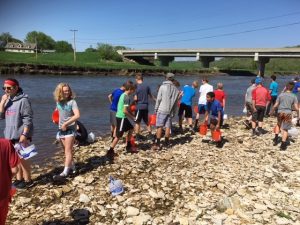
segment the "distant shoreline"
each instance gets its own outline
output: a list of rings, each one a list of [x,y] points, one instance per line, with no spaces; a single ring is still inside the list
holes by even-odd
[[[254,76],[256,75],[254,71],[242,70],[215,70],[211,69],[203,70],[172,69],[167,70],[158,68],[148,69],[150,68],[145,69],[141,68],[137,69],[125,68],[127,69],[107,68],[93,68],[77,66],[62,66],[42,64],[16,63],[0,63],[0,75],[30,74],[33,75],[37,74],[54,75],[94,75],[107,76],[111,75],[128,76],[132,76],[136,73],[139,72],[143,73],[147,76],[158,76],[163,75],[167,72],[172,72],[176,74],[185,75],[204,75],[208,76],[217,75],[247,76]],[[277,74],[284,75],[296,75],[300,74],[300,73],[295,73],[283,72]]]

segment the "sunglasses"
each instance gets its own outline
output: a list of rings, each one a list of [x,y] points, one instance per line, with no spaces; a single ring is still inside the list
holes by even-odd
[[[14,87],[2,87],[3,90],[10,90],[14,89]]]

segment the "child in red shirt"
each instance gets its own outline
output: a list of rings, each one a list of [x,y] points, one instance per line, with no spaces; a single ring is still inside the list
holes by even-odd
[[[11,187],[12,183],[12,179],[13,175],[17,173],[18,169],[17,167],[19,163],[19,158],[13,146],[10,141],[6,139],[0,138],[0,188],[0,225],[5,225],[5,223],[8,211],[8,206],[11,199],[10,192]]]
[[[215,99],[219,101],[220,102],[224,112],[225,110],[226,98],[226,94],[223,89],[223,83],[219,83],[217,84],[217,88],[214,92],[215,96]]]

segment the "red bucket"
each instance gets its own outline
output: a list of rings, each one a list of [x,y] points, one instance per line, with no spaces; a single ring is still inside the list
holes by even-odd
[[[52,114],[52,119],[53,123],[58,124],[59,122],[59,113],[58,109],[55,109]]]
[[[149,125],[154,126],[156,125],[156,114],[151,114],[153,115],[149,115]]]
[[[134,104],[130,106],[130,110],[131,112],[135,112],[136,110],[136,105]]]
[[[198,106],[196,106],[198,105],[194,106],[194,112],[197,113],[198,113]]]
[[[217,142],[221,140],[221,131],[220,130],[216,130],[212,132],[212,139]]]
[[[199,130],[200,135],[206,135],[207,134],[208,126],[205,124],[201,124]]]

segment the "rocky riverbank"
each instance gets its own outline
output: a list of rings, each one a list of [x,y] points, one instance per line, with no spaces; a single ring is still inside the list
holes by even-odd
[[[91,145],[77,148],[75,156],[77,162],[78,174],[59,182],[54,182],[51,177],[61,171],[62,155],[56,157],[55,163],[47,164],[42,168],[34,167],[35,186],[29,190],[19,191],[13,200],[10,209],[8,224],[45,224],[49,225],[62,224],[74,224],[123,225],[132,224],[136,225],[151,224],[173,225],[246,224],[300,224],[300,140],[296,139],[292,142],[287,151],[279,151],[279,146],[273,147],[272,142],[275,118],[268,118],[265,128],[268,133],[258,137],[251,137],[251,132],[245,129],[242,123],[242,118],[231,118],[227,121],[228,129],[223,129],[224,142],[222,148],[218,148],[213,144],[204,142],[199,134],[191,135],[190,133],[178,134],[174,133],[170,149],[157,152],[149,150],[151,141],[144,142],[139,144],[140,153],[131,155],[124,153],[124,143],[117,147],[118,155],[114,164],[110,165],[105,164],[104,156],[110,143],[108,138],[99,138],[97,142]],[[124,194],[113,198],[109,191],[109,175],[121,180],[125,188]]]

